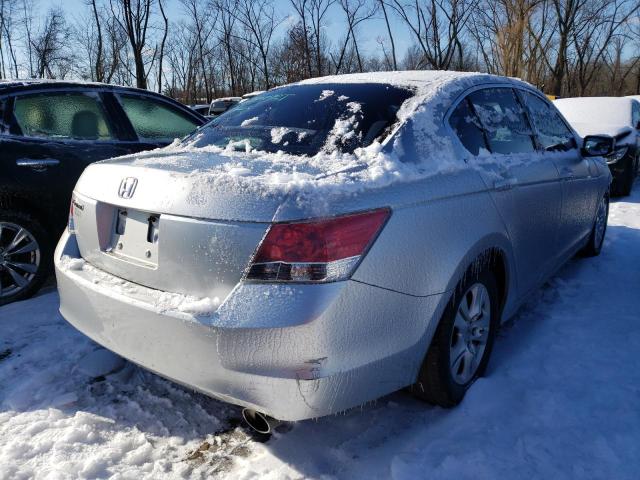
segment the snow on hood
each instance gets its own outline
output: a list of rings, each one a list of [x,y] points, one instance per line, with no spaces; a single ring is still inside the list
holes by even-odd
[[[620,97],[582,97],[578,98],[566,98],[554,100],[554,104],[562,114],[572,125],[577,124],[587,124],[628,126],[632,126],[632,104],[636,101],[630,98]]]
[[[183,176],[190,176],[202,186],[221,192],[254,192],[265,196],[295,192],[304,197],[310,194],[316,195],[351,194],[367,189],[384,187],[396,182],[411,181],[443,172],[464,168],[466,164],[457,158],[449,133],[444,127],[443,117],[452,103],[465,89],[481,83],[527,84],[516,79],[476,73],[441,71],[407,71],[331,76],[306,80],[299,84],[379,83],[412,89],[416,94],[405,101],[397,115],[398,124],[387,138],[349,154],[333,151],[322,151],[313,156],[295,156],[281,152],[273,153],[254,151],[239,152],[231,147],[226,149],[215,146],[195,147],[198,135],[186,141],[174,143],[166,148],[98,163],[88,169],[97,168],[103,163],[167,170]],[[395,135],[401,129],[403,135]]]
[[[571,125],[582,138],[588,135],[608,135],[614,137],[623,136],[635,130],[631,126],[597,123],[591,123],[574,122]],[[627,140],[635,142],[635,136],[631,135],[627,135],[622,140],[618,141],[618,144],[623,143]]]

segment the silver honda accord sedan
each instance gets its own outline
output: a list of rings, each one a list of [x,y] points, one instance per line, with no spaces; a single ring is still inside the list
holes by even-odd
[[[615,148],[610,136],[579,137],[542,93],[523,81],[484,74],[425,71],[346,75],[320,78],[273,89],[238,105],[189,136],[163,149],[89,165],[74,189],[68,228],[54,254],[62,314],[72,325],[103,346],[164,377],[265,416],[291,421],[336,413],[408,386],[419,397],[446,408],[457,404],[487,366],[498,326],[514,313],[523,300],[578,251],[590,257],[600,253],[607,225],[610,172],[602,158]]]

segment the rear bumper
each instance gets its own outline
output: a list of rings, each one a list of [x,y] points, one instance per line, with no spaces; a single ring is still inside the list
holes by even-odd
[[[80,258],[75,236],[64,233],[56,250],[55,260],[62,315],[75,327],[98,343],[145,368],[172,380],[227,402],[253,408],[282,420],[300,420],[335,413],[376,398],[414,382],[435,324],[430,319],[439,317],[443,302],[442,296],[414,297],[352,281],[321,285],[299,285],[295,286],[239,284],[215,312],[204,315],[189,313],[174,301],[166,301],[167,294],[123,281],[88,265],[70,265],[63,257]]]

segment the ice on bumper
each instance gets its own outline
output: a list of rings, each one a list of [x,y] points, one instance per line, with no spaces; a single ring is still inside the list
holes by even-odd
[[[118,354],[156,373],[225,401],[253,408],[283,420],[297,420],[321,416],[350,408],[411,383],[418,369],[424,324],[415,320],[438,309],[439,296],[416,298],[351,281],[315,285],[241,284],[211,312],[197,311],[203,299],[166,293],[125,281],[82,262],[74,235],[66,233],[59,243],[55,259],[62,315],[87,336]]]

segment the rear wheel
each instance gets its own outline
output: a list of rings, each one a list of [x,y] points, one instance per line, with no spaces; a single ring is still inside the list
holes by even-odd
[[[40,222],[28,214],[0,210],[0,305],[27,298],[33,295],[45,281],[49,272],[50,257],[52,256],[50,240]]]
[[[592,257],[600,254],[604,240],[608,221],[609,205],[609,195],[607,193],[601,198],[596,216],[588,242],[580,253],[586,257]]]
[[[499,322],[500,310],[497,284],[494,276],[488,269],[478,273],[469,273],[456,289],[456,293],[448,305],[439,324],[420,371],[417,383],[413,387],[414,394],[430,403],[446,407],[456,406],[462,399],[466,391],[485,370],[488,363]]]

